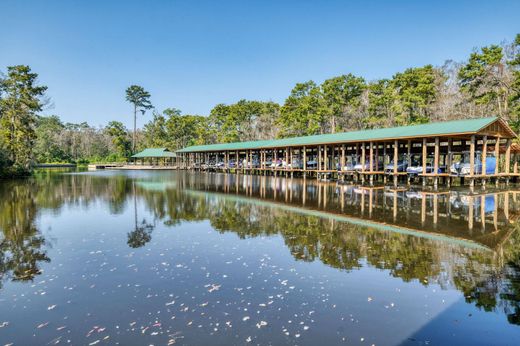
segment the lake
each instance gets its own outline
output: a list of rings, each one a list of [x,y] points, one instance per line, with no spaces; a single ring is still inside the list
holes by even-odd
[[[93,172],[42,170],[29,180],[0,181],[0,345],[98,344],[143,345],[221,345],[242,344],[335,345],[520,345],[520,189],[488,186],[485,191],[460,188],[436,191],[405,188],[366,187],[292,178],[167,171],[97,171]]]

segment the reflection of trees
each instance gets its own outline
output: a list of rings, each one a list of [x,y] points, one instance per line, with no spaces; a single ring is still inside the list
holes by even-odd
[[[132,248],[138,248],[142,247],[151,241],[151,234],[154,228],[154,224],[148,224],[144,218],[140,224],[138,222],[137,197],[135,190],[135,181],[132,184],[133,189],[134,201],[134,230],[126,235],[128,236],[127,244]]]
[[[31,280],[40,273],[39,266],[41,262],[50,262],[43,247],[46,243],[44,238],[36,227],[35,220],[37,209],[35,198],[37,190],[35,183],[17,184],[9,182],[3,182],[0,186],[0,229],[2,237],[0,240],[0,277],[1,281],[7,280],[22,281],[26,281]]]
[[[231,183],[227,193],[206,193],[205,190],[224,191],[222,182],[211,186],[211,182],[196,180],[194,176],[180,174],[175,176],[158,174],[145,181],[154,183],[147,185],[123,175],[64,175],[42,174],[33,180],[0,185],[0,227],[3,233],[0,251],[0,267],[2,278],[30,279],[39,272],[38,263],[49,260],[43,250],[45,241],[36,228],[34,220],[38,209],[44,208],[59,211],[63,205],[89,206],[98,202],[108,203],[112,213],[121,213],[133,205],[135,228],[127,234],[127,244],[134,249],[150,242],[156,220],[160,220],[166,225],[175,225],[181,222],[209,220],[213,228],[219,232],[232,232],[241,238],[276,235],[281,236],[293,257],[300,261],[313,261],[318,259],[326,265],[343,270],[356,270],[366,265],[387,271],[392,276],[407,281],[417,281],[424,285],[436,283],[444,287],[454,287],[460,291],[468,302],[488,311],[501,309],[512,323],[520,324],[520,230],[514,230],[497,251],[468,248],[458,244],[378,230],[368,227],[342,222],[315,214],[301,213],[282,208],[282,204],[264,203],[266,198],[243,198],[243,192],[237,192]],[[153,215],[153,224],[138,216],[138,201],[144,202],[145,209]],[[311,192],[316,190],[308,189],[308,205],[316,207],[316,202],[311,199]],[[273,196],[273,190],[268,190],[266,196]],[[176,185],[160,185],[174,181]],[[286,197],[278,190],[279,196]]]

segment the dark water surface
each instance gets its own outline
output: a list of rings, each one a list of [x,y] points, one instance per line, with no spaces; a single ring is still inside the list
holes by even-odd
[[[403,189],[366,188],[312,180],[175,172],[64,172],[42,171],[30,180],[0,181],[0,345],[109,344],[132,345],[229,345],[233,344],[366,345],[520,345],[520,236],[519,232],[520,198],[516,188],[425,192]]]

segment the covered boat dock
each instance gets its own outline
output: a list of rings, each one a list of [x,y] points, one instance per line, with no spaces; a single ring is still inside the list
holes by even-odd
[[[450,121],[408,126],[269,140],[215,144],[188,147],[177,151],[179,168],[185,169],[208,170],[241,173],[312,177],[343,180],[352,180],[361,182],[392,181],[396,185],[399,180],[409,182],[420,180],[423,184],[432,183],[435,187],[440,183],[450,186],[454,178],[459,178],[461,182],[467,181],[472,187],[477,181],[485,185],[488,180],[509,182],[513,178],[518,178],[518,157],[520,146],[512,142],[518,137],[505,120],[495,117]]]
[[[136,166],[138,165],[143,166],[166,166],[171,167],[175,166],[177,156],[175,152],[171,152],[166,148],[147,148],[142,151],[131,156],[130,163]]]

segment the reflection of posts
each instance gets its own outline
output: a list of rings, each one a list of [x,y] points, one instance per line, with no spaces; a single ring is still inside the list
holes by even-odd
[[[469,196],[468,203],[468,209],[469,207],[468,214],[468,228],[471,234],[473,230],[474,209],[474,203],[473,196]]]
[[[485,226],[486,222],[485,209],[485,204],[486,198],[485,200],[485,195],[481,195],[480,199],[481,207],[480,205],[481,218],[482,232],[484,232],[486,227]]]
[[[438,196],[435,192],[433,195],[433,219],[434,227],[437,227],[438,221]]]
[[[396,222],[397,216],[397,190],[394,190],[393,195],[393,221]]]
[[[422,193],[421,200],[421,225],[424,226],[426,219],[426,197],[425,193]]]

